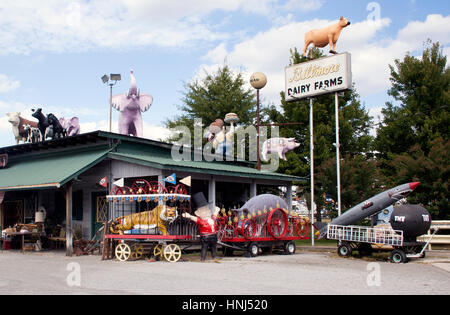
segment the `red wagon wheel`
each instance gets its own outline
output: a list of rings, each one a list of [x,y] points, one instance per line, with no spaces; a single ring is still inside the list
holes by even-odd
[[[141,179],[140,180],[136,180],[132,185],[131,187],[136,194],[148,194],[150,189],[150,185],[148,181]]]
[[[149,194],[162,194],[167,193],[167,189],[165,188],[163,184],[157,181],[153,181],[149,183],[150,187]]]
[[[289,218],[288,223],[287,234],[286,232],[287,236],[293,236],[294,234],[294,232],[296,225],[298,219],[293,218]]]
[[[224,229],[220,229],[219,234],[219,238],[220,240],[229,238],[233,238],[236,237],[236,228],[232,225],[227,224],[222,228]]]
[[[126,186],[122,187],[123,196],[124,195],[134,195],[135,193],[134,189],[130,187]]]
[[[247,219],[242,223],[241,232],[242,234],[245,238],[250,239],[254,237],[256,233],[257,229],[256,222],[252,219]]]
[[[176,186],[168,186],[164,187],[166,188],[168,194],[175,194],[176,192]]]
[[[178,194],[186,195],[188,194],[187,190],[185,186],[181,184],[177,185],[175,189],[175,193]]]
[[[110,195],[123,195],[124,193],[121,187],[117,186],[113,186],[113,187],[110,192]]]
[[[298,237],[304,238],[308,236],[309,230],[309,225],[305,220],[301,219],[297,219],[295,222],[295,232]]]
[[[283,209],[278,208],[271,211],[268,218],[268,223],[267,225],[269,234],[273,237],[276,238],[281,238],[286,234],[288,225],[288,217],[286,213]]]
[[[217,224],[221,230],[223,228],[227,225],[228,219],[228,218],[223,216],[218,216],[216,220],[217,222]]]

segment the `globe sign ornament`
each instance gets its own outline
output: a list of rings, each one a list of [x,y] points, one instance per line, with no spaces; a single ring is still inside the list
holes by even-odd
[[[250,83],[254,89],[261,89],[265,87],[267,83],[267,78],[264,73],[259,72],[257,72],[253,74],[252,75],[250,78]]]

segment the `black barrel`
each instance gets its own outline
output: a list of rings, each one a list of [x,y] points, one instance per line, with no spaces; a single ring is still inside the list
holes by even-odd
[[[405,240],[415,240],[416,237],[423,235],[427,233],[431,225],[431,216],[429,212],[424,208],[418,205],[411,205],[403,205],[395,208],[391,215],[390,220],[391,227],[395,230],[399,230],[403,231]]]

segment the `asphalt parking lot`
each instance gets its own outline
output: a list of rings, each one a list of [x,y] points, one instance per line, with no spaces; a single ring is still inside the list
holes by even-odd
[[[379,260],[364,260],[356,258],[340,258],[332,251],[305,251],[299,250],[294,256],[271,255],[248,258],[238,256],[200,262],[197,255],[189,256],[176,263],[161,261],[151,262],[147,260],[120,262],[115,260],[101,261],[100,256],[65,257],[64,253],[46,252],[24,254],[14,251],[4,251],[0,253],[0,294],[111,294],[218,295],[267,295],[340,294],[448,294],[450,290],[450,255],[446,253],[429,255],[424,259],[398,265]]]

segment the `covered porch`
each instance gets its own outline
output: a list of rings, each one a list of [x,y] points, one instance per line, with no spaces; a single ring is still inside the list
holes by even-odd
[[[41,206],[47,210],[47,225],[62,224],[66,232],[65,243],[66,255],[73,255],[74,227],[80,228],[83,239],[90,239],[109,217],[105,198],[115,180],[123,178],[128,185],[139,178],[164,183],[163,179],[175,172],[178,180],[191,175],[192,183],[188,189],[190,194],[202,191],[209,200],[218,206],[228,209],[240,207],[249,199],[270,189],[272,193],[278,191],[278,187],[285,187],[285,197],[290,209],[292,205],[292,181],[301,182],[299,178],[281,174],[260,172],[247,163],[238,162],[175,161],[170,154],[171,145],[148,140],[107,133],[101,131],[65,139],[61,139],[40,143],[14,146],[0,149],[0,153],[9,155],[8,165],[0,171],[1,231],[16,223],[35,223],[35,213]],[[101,187],[98,181],[107,176],[108,188]]]

